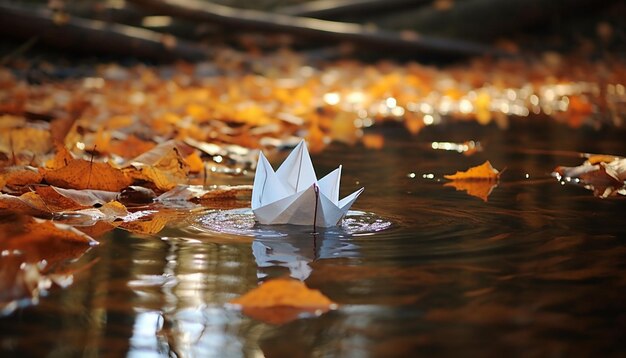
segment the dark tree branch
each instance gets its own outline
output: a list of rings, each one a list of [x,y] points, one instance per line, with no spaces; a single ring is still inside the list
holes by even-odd
[[[65,21],[55,21],[52,12],[47,10],[17,7],[9,4],[0,4],[0,32],[8,36],[18,39],[29,39],[34,37],[38,39],[40,43],[53,47],[91,53],[130,56],[146,59],[162,61],[185,60],[193,61],[207,59],[208,51],[169,35],[165,35],[139,28],[117,24],[111,24],[100,21],[71,17]]]
[[[299,16],[333,20],[366,16],[371,15],[380,15],[381,12],[385,12],[395,11],[418,7],[433,1],[431,0],[316,0],[286,7],[280,8],[275,12],[282,14],[294,16]]]
[[[347,42],[359,45],[361,49],[372,52],[389,51],[397,51],[416,57],[453,57],[492,54],[498,54],[492,48],[478,44],[463,41],[434,38],[410,33],[398,33],[381,30],[361,25],[277,14],[273,14],[254,10],[244,10],[196,0],[130,0],[132,2],[142,6],[151,11],[194,21],[221,25],[232,29],[289,33],[300,38],[310,38],[323,41],[342,42]]]

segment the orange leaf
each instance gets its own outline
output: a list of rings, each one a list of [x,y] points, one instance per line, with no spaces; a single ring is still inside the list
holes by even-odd
[[[163,191],[170,190],[180,183],[187,182],[188,176],[189,168],[180,154],[175,141],[168,141],[157,146],[151,150],[139,156],[132,160],[131,166],[125,170],[133,177],[137,179],[144,180],[154,183],[157,188]]]
[[[184,160],[185,162],[189,167],[190,172],[195,173],[199,173],[203,171],[204,167],[203,161],[202,160],[198,154],[198,153],[194,151],[194,152],[187,156]]]
[[[53,170],[62,168],[66,166],[75,159],[66,147],[61,145],[57,145],[54,157],[46,162],[45,164],[47,168]]]
[[[81,159],[74,159],[68,163],[68,165],[59,169],[45,171],[44,176],[45,181],[49,184],[63,188],[78,189],[90,189],[119,192],[124,188],[130,185],[131,181],[121,170],[113,167],[109,163],[92,162]]]
[[[494,181],[499,178],[500,173],[497,169],[493,168],[490,162],[486,160],[486,162],[478,166],[471,168],[464,172],[458,171],[452,175],[444,175],[445,179],[456,180],[475,180],[485,180]]]
[[[47,208],[46,204],[36,193],[28,192],[19,197],[0,193],[0,213],[7,212],[20,213],[38,217],[50,218],[52,215],[51,211]]]
[[[30,167],[18,166],[13,166],[0,169],[0,189],[6,185],[7,186],[12,189],[28,185],[40,183],[43,178],[40,172],[34,168]]]
[[[378,134],[366,134],[361,139],[363,144],[366,148],[373,149],[382,149],[384,146],[384,138],[382,135]]]
[[[311,315],[319,315],[335,308],[337,305],[317,290],[308,289],[302,281],[290,279],[275,279],[266,282],[242,296],[229,302],[241,307],[244,314],[256,319],[273,324],[283,324],[301,317],[303,313],[307,313]]]
[[[319,291],[307,288],[303,282],[291,279],[275,279],[266,282],[242,296],[229,302],[231,303],[246,308],[254,307],[259,308],[266,308],[282,306],[301,308],[325,309],[327,310],[333,308],[335,304],[328,298]]]

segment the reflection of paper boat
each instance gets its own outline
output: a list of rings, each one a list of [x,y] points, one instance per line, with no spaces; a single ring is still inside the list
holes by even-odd
[[[339,190],[341,171],[341,166],[318,181],[305,143],[303,140],[291,153],[275,173],[264,154],[260,153],[255,176],[251,202],[253,212],[258,222],[262,224],[279,224],[314,225],[322,227],[329,227],[337,225],[346,214],[351,206],[364,189],[360,189],[343,199],[339,201]]]

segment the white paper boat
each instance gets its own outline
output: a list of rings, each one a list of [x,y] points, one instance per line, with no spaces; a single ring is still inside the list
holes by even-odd
[[[305,142],[301,141],[294,149],[275,173],[262,151],[259,156],[252,193],[251,206],[257,221],[262,224],[283,224],[308,225],[322,227],[329,227],[338,225],[349,209],[365,188],[360,189],[339,201],[339,191],[341,171],[341,165],[336,169],[318,181]]]

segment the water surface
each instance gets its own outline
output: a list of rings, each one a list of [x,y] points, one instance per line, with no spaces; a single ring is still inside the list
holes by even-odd
[[[401,128],[381,128],[387,143],[381,151],[335,144],[312,159],[320,176],[343,164],[342,195],[366,187],[353,209],[373,213],[387,228],[362,232],[332,231],[314,238],[309,228],[276,229],[283,235],[236,235],[205,224],[212,211],[191,214],[187,220],[175,223],[156,236],[138,236],[119,230],[99,239],[102,244],[86,253],[79,261],[92,265],[75,275],[75,283],[66,289],[54,289],[37,304],[0,318],[0,350],[3,356],[199,356],[203,357],[398,356],[434,355],[449,356],[592,356],[623,356],[626,337],[626,220],[626,202],[623,197],[600,199],[581,186],[562,185],[549,175],[555,165],[580,165],[576,152],[626,154],[625,132],[574,130],[542,123],[515,125],[508,130],[464,124],[426,128],[418,137],[410,137]],[[225,303],[257,286],[260,281],[288,275],[304,280],[308,286],[319,290],[341,305],[335,311],[278,325],[261,322],[226,307]],[[444,185],[443,176],[487,161],[505,173],[486,201]],[[452,151],[432,150],[431,141],[460,141],[479,140],[485,150],[468,157]]]

